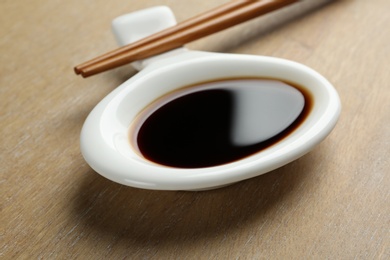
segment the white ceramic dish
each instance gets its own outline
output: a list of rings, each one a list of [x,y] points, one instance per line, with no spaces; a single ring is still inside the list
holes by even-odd
[[[282,166],[300,157],[308,152],[328,135],[336,124],[341,108],[338,94],[330,83],[318,73],[303,65],[290,61],[270,57],[199,52],[180,49],[133,64],[141,71],[112,92],[97,105],[88,117],[81,132],[81,148],[84,158],[96,172],[113,181],[126,185],[145,189],[166,190],[195,190],[215,188],[257,176]],[[129,128],[139,113],[148,105],[165,94],[189,85],[202,82],[226,78],[244,78],[242,77],[273,78],[297,84],[304,87],[312,94],[313,106],[307,118],[298,128],[285,139],[262,151],[238,161],[219,166],[205,168],[187,169],[174,168],[158,165],[143,158],[129,142]],[[165,7],[157,7],[119,18],[114,24],[114,31],[120,44],[124,44],[138,39],[130,36],[139,34],[131,30],[128,24],[140,20],[164,20],[167,26],[174,24],[174,18],[170,10]],[[137,27],[141,31],[149,30],[149,34],[161,29],[148,25],[149,29]],[[140,37],[146,37],[145,33]]]

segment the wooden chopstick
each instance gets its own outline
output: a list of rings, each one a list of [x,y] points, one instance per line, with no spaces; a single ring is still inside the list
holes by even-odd
[[[168,36],[177,32],[182,31],[198,24],[214,18],[246,5],[250,4],[253,1],[243,0],[235,0],[237,1],[232,1],[225,4],[216,8],[194,17],[180,23],[172,27],[166,29],[162,31],[140,40],[131,44],[124,46],[88,61],[81,64],[75,67],[75,73],[80,74],[83,69],[87,67],[107,59],[115,56],[135,49],[144,45]]]
[[[167,30],[169,33],[159,33],[159,35],[152,36],[140,41],[123,47],[85,63],[80,65],[75,68],[76,73],[86,77],[142,59],[155,55],[180,47],[187,43],[257,17],[280,8],[299,1],[300,0],[249,0],[247,1],[234,1],[224,6],[220,9],[215,9],[211,12],[193,19],[192,23],[187,21],[187,25],[180,25],[178,30],[176,26]]]

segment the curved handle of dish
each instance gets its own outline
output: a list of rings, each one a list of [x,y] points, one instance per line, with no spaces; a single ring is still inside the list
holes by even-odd
[[[171,9],[166,6],[157,6],[123,15],[118,17],[112,21],[112,30],[119,46],[123,46],[132,43],[177,24],[176,19]],[[133,67],[138,70],[142,70],[147,65],[169,54],[169,52],[163,54],[154,56],[144,60],[137,61],[132,63]],[[185,51],[186,49],[184,48],[180,48],[170,52]]]

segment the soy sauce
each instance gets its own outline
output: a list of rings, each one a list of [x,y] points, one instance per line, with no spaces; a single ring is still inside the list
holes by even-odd
[[[249,136],[249,142],[246,134],[241,134],[244,141],[237,141],[232,135],[237,127],[237,117],[237,110],[240,110],[240,106],[246,106],[253,107],[249,113],[250,120],[256,120],[257,108],[255,95],[261,98],[262,94],[256,92],[254,85],[267,79],[229,79],[205,83],[185,88],[184,94],[179,91],[170,94],[169,102],[159,102],[152,104],[150,109],[154,110],[146,118],[142,118],[136,131],[130,134],[135,135],[136,146],[141,154],[147,159],[158,164],[178,168],[201,168],[221,165],[239,160],[259,152],[269,147],[283,139],[296,129],[305,119],[309,113],[312,106],[311,95],[302,87],[279,81],[299,91],[304,99],[304,105],[293,122],[278,134],[267,139],[257,141],[256,130],[252,131],[254,136]],[[238,104],[238,96],[250,97],[252,104],[248,104],[249,101],[245,100]],[[249,116],[246,111],[242,116]],[[249,129],[241,129],[245,132]]]

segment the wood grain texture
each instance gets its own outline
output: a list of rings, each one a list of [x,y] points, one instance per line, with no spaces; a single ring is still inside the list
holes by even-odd
[[[84,162],[79,150],[79,134],[86,116],[101,99],[135,72],[128,66],[86,79],[75,76],[72,68],[79,63],[116,47],[110,32],[110,21],[118,15],[156,5],[169,5],[180,21],[226,2],[221,0],[173,0],[95,1],[77,0],[61,1],[0,1],[0,107],[1,154],[0,181],[0,259],[258,259],[390,259],[390,75],[389,71],[390,53],[389,0],[364,0],[306,1],[270,16],[263,17],[190,44],[189,49],[274,56],[298,61],[319,71],[335,85],[341,97],[343,109],[338,125],[327,139],[306,156],[273,172],[221,189],[205,192],[169,192],[141,190],[119,185],[101,177]]]

